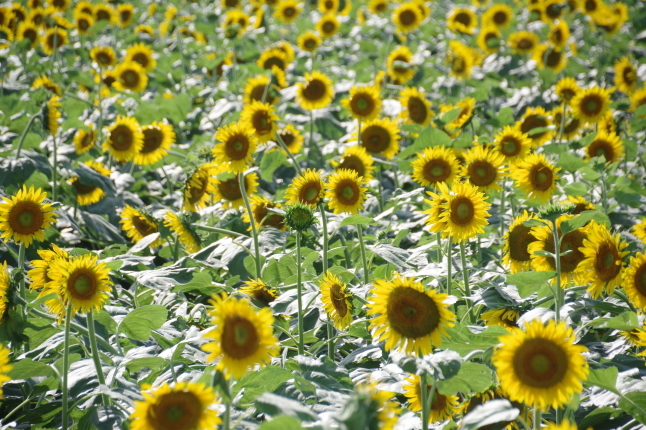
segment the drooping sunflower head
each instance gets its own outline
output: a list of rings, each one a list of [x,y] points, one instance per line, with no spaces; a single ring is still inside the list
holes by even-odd
[[[113,72],[116,79],[113,85],[115,89],[122,91],[129,90],[133,92],[141,92],[146,89],[148,82],[148,77],[146,73],[146,69],[141,66],[138,62],[126,60],[115,67]]]
[[[321,177],[321,173],[313,169],[307,169],[300,175],[296,177],[286,191],[285,197],[288,199],[287,204],[292,205],[300,203],[312,206],[317,205],[319,201],[323,196],[325,186]]]
[[[572,99],[571,106],[576,117],[583,121],[590,123],[596,123],[601,119],[608,109],[610,105],[610,98],[611,90],[595,86],[581,91]]]
[[[156,60],[153,55],[154,53],[153,49],[149,46],[143,43],[139,43],[134,45],[133,45],[126,50],[126,55],[125,60],[129,62],[131,61],[137,63],[147,72],[152,71],[156,66]]]
[[[41,75],[35,79],[32,85],[32,89],[44,88],[48,91],[55,95],[60,96],[62,94],[60,86],[55,82],[45,75]]]
[[[449,148],[438,146],[425,148],[422,152],[417,154],[417,158],[410,163],[413,169],[412,178],[418,183],[423,186],[435,186],[441,183],[452,184],[460,171],[460,165],[453,151]]]
[[[119,115],[113,124],[107,129],[108,135],[103,145],[104,150],[109,152],[117,161],[124,162],[132,160],[141,150],[143,146],[143,134],[140,126],[136,119],[131,117],[126,117]]]
[[[90,52],[90,56],[94,62],[96,62],[99,66],[103,68],[110,67],[116,64],[117,60],[117,56],[113,48],[108,46],[94,46]]]
[[[221,203],[223,208],[228,209],[236,209],[242,207],[244,203],[239,175],[228,172],[230,173],[223,178],[219,174],[214,186],[214,191],[213,193],[214,201]],[[251,173],[244,176],[244,185],[246,193],[249,197],[249,198],[256,193],[258,185],[258,175],[255,173]]]
[[[250,104],[254,101],[271,104],[275,103],[278,99],[276,92],[272,91],[271,78],[265,75],[259,75],[249,78],[244,89],[244,100],[245,104]]]
[[[563,49],[568,44],[570,37],[570,32],[568,24],[565,21],[561,20],[555,24],[551,24],[549,33],[548,34],[548,39],[556,48]]]
[[[105,191],[99,186],[95,184],[86,184],[78,177],[72,177],[70,181],[76,193],[76,200],[78,204],[82,206],[94,204],[100,201],[105,196]],[[105,177],[109,177],[111,171],[107,169],[103,163],[91,160],[83,163],[83,164],[91,169],[95,172]]]
[[[46,285],[38,297],[44,297],[55,292],[59,297],[45,302],[51,312],[58,316],[60,321],[64,318],[66,307],[70,304],[74,313],[84,313],[92,311],[98,311],[107,303],[109,298],[108,293],[113,285],[109,277],[109,269],[105,263],[99,262],[98,257],[92,253],[67,259],[59,258],[52,260],[49,267],[48,274],[52,281]]]
[[[503,251],[503,264],[513,273],[528,271],[531,269],[531,255],[528,249],[529,245],[536,240],[531,231],[531,227],[525,226],[523,222],[539,218],[535,215],[525,211],[513,220],[505,237],[505,241]]]
[[[316,34],[310,31],[306,31],[298,37],[297,42],[298,47],[302,50],[308,52],[314,52],[321,45],[322,41],[320,37]]]
[[[619,90],[627,94],[631,94],[637,87],[638,80],[637,75],[637,71],[629,57],[625,56],[616,62],[614,67],[615,75],[615,84]]]
[[[360,143],[369,153],[381,156],[387,159],[392,159],[399,151],[399,129],[396,122],[386,117],[369,121],[362,125],[360,136],[356,135],[356,138],[360,140]]]
[[[322,73],[317,71],[315,71],[310,74],[305,74],[305,82],[297,84],[297,102],[304,110],[311,110],[325,108],[332,102],[335,94],[330,78]]]
[[[131,430],[150,430],[173,429],[178,430],[213,429],[222,423],[217,407],[220,402],[212,388],[202,384],[187,382],[179,382],[172,387],[166,383],[159,387],[142,392],[144,400],[135,402],[135,408],[130,417],[131,421],[130,426]]]
[[[137,209],[127,204],[120,216],[120,222],[122,229],[133,242],[138,242],[148,235],[158,232],[159,226],[159,222],[150,215],[147,211]],[[151,246],[155,247],[161,245],[161,240],[156,240]]]
[[[425,224],[430,225],[430,231],[434,233],[442,233],[443,237],[448,237],[447,229],[447,225],[441,216],[445,210],[443,206],[447,200],[443,197],[442,192],[436,193],[428,191],[427,193],[432,199],[425,199],[424,203],[430,207],[421,213],[428,215]],[[439,190],[448,192],[448,185],[443,182],[439,182],[437,185]]]
[[[400,94],[400,103],[403,109],[400,117],[407,123],[425,126],[429,124],[434,114],[431,109],[432,103],[425,98],[424,93],[413,87],[405,87]]]
[[[60,97],[53,95],[43,107],[43,124],[46,129],[52,136],[57,134],[57,133],[60,128],[59,120],[61,119],[62,115],[59,109],[62,105],[60,101]]]
[[[61,28],[53,27],[46,31],[42,42],[42,46],[45,53],[49,55],[53,55],[55,51],[57,51],[63,46],[67,44],[69,40],[67,31]]]
[[[393,80],[403,85],[414,77],[416,73],[413,62],[413,54],[407,46],[398,46],[395,50],[391,51],[387,58],[387,75]]]
[[[339,31],[340,25],[339,21],[337,20],[336,15],[332,13],[329,13],[322,16],[320,20],[316,24],[316,28],[320,35],[324,38],[329,38],[335,35]]]
[[[466,178],[468,182],[475,186],[481,191],[500,190],[500,182],[507,176],[507,169],[503,167],[505,160],[503,156],[491,146],[476,146],[465,152],[464,157],[465,161],[462,167],[462,175]]]
[[[187,214],[185,213],[178,215],[171,212],[166,212],[163,222],[164,226],[170,228],[177,236],[180,242],[188,253],[194,253],[200,251],[202,241],[199,235],[193,228]]]
[[[425,355],[431,353],[433,348],[441,345],[441,334],[446,335],[445,327],[453,327],[456,316],[447,307],[444,303],[448,296],[426,288],[413,278],[407,278],[395,273],[391,281],[377,279],[372,289],[372,296],[368,304],[367,314],[373,317],[370,322],[370,327],[374,340],[379,341],[385,340],[385,347],[387,351],[395,349],[410,355]]]
[[[300,153],[303,147],[304,138],[300,131],[295,127],[291,124],[287,124],[284,128],[278,129],[276,133],[278,138],[280,138],[287,148],[290,153],[295,154]],[[281,149],[284,153],[284,150],[281,145]]]
[[[87,129],[79,128],[75,134],[74,138],[74,142],[75,150],[78,155],[81,155],[87,152],[94,147],[96,139],[96,131],[94,125],[90,124]]]
[[[574,78],[566,77],[559,80],[555,88],[555,92],[558,96],[561,101],[565,103],[570,104],[571,100],[581,91],[581,89]]]
[[[362,208],[365,201],[367,189],[363,186],[363,177],[360,177],[355,170],[345,169],[336,169],[329,177],[325,197],[329,199],[329,207],[333,210],[335,214],[345,213],[356,214]]]
[[[278,292],[267,285],[266,285],[264,281],[260,279],[251,279],[242,283],[245,285],[240,288],[240,292],[244,293],[258,301],[264,306],[269,306],[269,304],[278,298]]]
[[[54,244],[52,246],[52,250],[38,250],[37,252],[41,259],[42,260],[32,260],[31,263],[32,269],[28,271],[27,276],[31,282],[30,289],[37,290],[44,288],[46,284],[52,281],[48,274],[50,266],[54,260],[61,259],[67,261],[70,257],[67,251],[63,250]]]
[[[493,25],[499,28],[504,28],[508,27],[512,20],[513,15],[513,11],[510,6],[500,3],[502,4],[496,4],[492,6],[483,14],[482,21],[483,25]]]
[[[165,156],[175,142],[176,136],[172,125],[165,122],[155,121],[150,124],[142,127],[141,129],[143,136],[143,145],[140,152],[135,155],[134,162],[139,165],[149,165],[157,162]]]
[[[542,145],[551,139],[555,131],[549,128],[553,123],[551,118],[543,107],[539,106],[537,107],[528,107],[523,116],[516,124],[517,129],[523,133],[527,134],[532,141],[532,146],[536,148]]]
[[[418,28],[420,25],[423,19],[420,8],[413,2],[401,3],[393,12],[392,19],[396,26],[398,31],[403,33],[407,33]]]
[[[241,114],[241,122],[244,122],[254,133],[259,143],[264,143],[274,138],[277,127],[278,116],[274,112],[273,106],[271,104],[255,101],[245,106]],[[241,124],[239,127],[243,127]]]
[[[450,419],[460,411],[459,402],[459,397],[452,395],[447,395],[441,394],[438,390],[434,390],[433,396],[429,410],[429,424],[433,424]],[[405,379],[406,383],[403,385],[404,395],[410,403],[409,408],[411,410],[417,412],[422,410],[422,387],[427,391],[427,396],[431,395],[430,391],[433,387],[429,384],[422,384],[420,375],[411,375]]]
[[[526,324],[525,332],[502,336],[500,340],[501,346],[495,350],[492,358],[502,389],[508,394],[510,399],[521,402],[531,407],[535,406],[542,409],[550,407],[559,408],[566,404],[575,393],[579,393],[583,390],[582,382],[586,380],[589,370],[587,361],[582,354],[588,349],[583,346],[574,345],[575,338],[572,329],[567,327],[565,322],[557,323],[551,319],[547,324],[534,320]]]
[[[254,132],[253,128],[244,122],[239,122],[223,126],[219,128],[215,136],[217,141],[222,142],[213,148],[212,152],[216,163],[223,165],[225,169],[235,173],[244,172],[253,161],[252,156],[256,149],[258,140]]]
[[[621,284],[625,257],[629,252],[623,250],[629,245],[620,239],[620,235],[615,233],[614,237],[605,226],[592,222],[587,230],[587,236],[583,241],[583,246],[580,250],[586,258],[580,264],[580,269],[586,281],[590,283],[587,290],[590,295],[593,299],[599,298],[604,290],[608,295],[612,295],[615,288]]]
[[[586,160],[595,157],[603,157],[610,164],[622,160],[625,152],[623,142],[617,134],[612,133],[608,133],[604,131],[599,131],[592,142],[586,147]]]
[[[364,182],[370,181],[373,177],[372,173],[374,169],[374,160],[364,147],[359,145],[346,148],[340,161],[331,160],[331,164],[338,170],[343,169],[347,169],[355,171],[359,176],[364,178]]]
[[[278,3],[274,11],[274,17],[277,19],[286,23],[291,23],[295,21],[299,16],[301,14],[303,5],[299,2],[295,0],[282,0],[278,2]]]
[[[346,284],[339,278],[329,271],[323,275],[320,284],[321,299],[323,304],[323,308],[326,312],[329,318],[337,329],[346,331],[352,322],[352,310],[351,293],[346,289]]]
[[[215,165],[211,163],[205,163],[196,168],[194,172],[188,177],[184,189],[184,194],[183,209],[189,211],[194,212],[201,208],[205,207],[209,204],[210,198],[216,193],[216,181],[215,177],[216,171]]]
[[[537,34],[527,31],[520,31],[510,35],[508,40],[508,44],[512,49],[515,53],[522,54],[528,54],[533,52],[538,45],[540,41],[539,37]]]
[[[557,73],[561,71],[567,65],[567,57],[563,49],[546,44],[542,44],[537,46],[533,53],[533,58],[536,62],[539,69],[549,69]]]
[[[252,212],[256,229],[259,229],[263,227],[272,227],[283,231],[286,227],[284,215],[271,212],[272,209],[280,209],[282,205],[273,202],[266,197],[258,195],[254,195],[250,197],[251,212]],[[246,210],[242,216],[243,221],[247,223],[251,222],[249,215]],[[251,226],[247,229],[251,231]]]
[[[467,34],[472,34],[473,30],[477,27],[478,22],[476,14],[469,8],[458,7],[451,11],[447,19],[447,28],[452,31]]]
[[[257,366],[263,367],[271,362],[272,357],[279,353],[278,341],[273,332],[273,326],[274,318],[269,307],[258,310],[254,309],[248,301],[243,299],[239,300],[233,297],[227,297],[225,293],[219,296],[212,296],[213,309],[210,313],[214,329],[203,336],[211,341],[201,348],[209,354],[206,360],[213,361],[220,359],[216,367],[230,377],[239,378],[247,372]]]
[[[360,87],[354,86],[350,91],[350,95],[348,99],[343,99],[341,103],[349,112],[351,116],[359,120],[369,120],[375,118],[379,113],[381,108],[382,102],[377,88],[373,86]]]
[[[517,129],[510,126],[506,126],[495,136],[494,147],[504,158],[506,162],[512,162],[523,158],[528,154],[532,144],[531,138],[524,133]]]
[[[7,240],[13,239],[14,242],[23,244],[26,248],[35,240],[44,241],[44,230],[54,223],[56,216],[53,205],[49,203],[44,203],[47,194],[40,189],[36,189],[32,186],[28,188],[24,186],[11,198],[3,197],[0,203],[0,230],[2,239]]]
[[[511,333],[523,332],[518,325],[518,320],[520,316],[520,312],[514,309],[508,308],[502,308],[487,311],[481,314],[480,319],[484,321],[487,326],[495,325],[500,326],[506,329]]]
[[[545,154],[538,154],[534,153],[527,156],[512,166],[511,175],[519,188],[526,193],[528,197],[534,199],[542,204],[547,203],[552,197],[557,188],[558,173],[561,169],[556,166],[546,158]]]
[[[451,71],[450,74],[459,80],[463,80],[467,79],[471,76],[473,67],[475,62],[475,57],[472,49],[458,41],[451,41],[449,44],[449,48],[447,51],[447,62]]]

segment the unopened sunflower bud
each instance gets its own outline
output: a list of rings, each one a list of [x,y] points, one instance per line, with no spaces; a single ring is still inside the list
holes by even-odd
[[[314,212],[309,206],[298,203],[287,207],[286,212],[285,223],[294,230],[301,231],[307,230],[315,221]]]

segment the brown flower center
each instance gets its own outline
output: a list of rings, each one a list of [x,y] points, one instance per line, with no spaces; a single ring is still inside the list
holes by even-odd
[[[258,333],[254,325],[247,319],[241,316],[235,315],[231,315],[226,318],[224,322],[221,341],[223,353],[235,359],[243,359],[253,355],[260,345]]]
[[[538,388],[549,388],[559,383],[565,375],[568,369],[568,357],[560,346],[547,339],[534,338],[525,340],[515,353],[513,359],[513,364],[515,376],[525,385]]]
[[[428,335],[440,326],[440,319],[439,310],[432,298],[421,292],[409,287],[397,287],[391,291],[388,299],[387,308],[387,317],[392,328],[406,338],[419,338]]]

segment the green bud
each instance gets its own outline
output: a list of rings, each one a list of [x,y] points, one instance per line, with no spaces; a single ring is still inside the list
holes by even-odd
[[[575,207],[575,204],[569,202],[565,203],[556,202],[558,203],[550,203],[541,207],[539,212],[539,216],[543,219],[548,220],[554,222],[561,216],[565,214],[570,214]]]
[[[316,222],[313,210],[309,206],[299,203],[286,207],[285,223],[294,230],[301,231],[305,231]]]

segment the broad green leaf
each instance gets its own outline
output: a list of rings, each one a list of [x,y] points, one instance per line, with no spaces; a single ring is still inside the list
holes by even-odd
[[[130,338],[134,340],[143,341],[148,340],[151,334],[151,330],[157,330],[167,321],[168,310],[165,306],[157,305],[150,305],[138,308],[132,311],[124,318],[119,327],[119,332],[122,332]]]
[[[583,384],[588,387],[596,386],[601,388],[612,392],[618,395],[618,391],[616,385],[618,373],[618,369],[615,367],[609,367],[602,369],[594,369],[590,370],[587,380]]]
[[[297,418],[302,421],[316,421],[318,418],[316,414],[310,409],[297,401],[271,393],[265,393],[256,399],[255,404],[257,411],[273,416],[282,415],[290,417]]]
[[[248,372],[234,385],[233,395],[236,396],[240,391],[244,389],[244,393],[238,402],[238,406],[242,408],[250,407],[258,396],[266,392],[272,392],[285,382],[293,377],[292,372],[276,366],[268,366],[256,372]]]
[[[26,358],[18,361],[12,364],[13,368],[7,373],[13,380],[27,379],[40,376],[55,376],[56,374],[50,366],[40,361],[34,361],[30,358]]]
[[[624,331],[630,331],[636,329],[641,329],[641,325],[638,320],[638,317],[636,313],[629,311],[627,311],[607,321],[606,327]]]
[[[161,357],[145,357],[141,358],[137,358],[129,361],[125,364],[127,369],[131,372],[138,372],[143,369],[147,368],[153,371],[160,370],[168,364],[168,360]]]
[[[454,395],[458,393],[468,394],[472,392],[480,392],[485,390],[492,384],[493,378],[492,370],[485,365],[471,362],[467,362],[462,365],[458,374],[448,380],[438,381],[438,388],[441,393],[447,395]]]
[[[610,225],[609,219],[606,215],[599,211],[595,210],[586,210],[577,215],[573,218],[569,220],[563,221],[560,226],[561,233],[564,235],[570,232],[582,227],[592,220],[594,220],[600,224]]]
[[[618,407],[641,423],[646,425],[646,392],[631,392],[624,395],[624,396],[619,402]]]
[[[349,225],[358,226],[356,225],[364,226],[377,225],[377,222],[371,218],[361,215],[352,215],[344,219],[340,224],[340,227],[349,226]]]
[[[513,407],[511,403],[505,399],[496,399],[485,403],[476,407],[462,419],[461,430],[472,430],[498,423],[503,423],[515,420],[519,414],[519,410]]]
[[[259,428],[259,430],[302,430],[302,425],[301,427],[300,421],[295,418],[286,416],[280,416],[270,421],[264,422]]]
[[[261,178],[266,181],[270,182],[273,181],[273,175],[276,170],[282,165],[286,163],[287,159],[286,155],[282,151],[278,150],[265,153],[262,158],[260,165]]]

